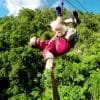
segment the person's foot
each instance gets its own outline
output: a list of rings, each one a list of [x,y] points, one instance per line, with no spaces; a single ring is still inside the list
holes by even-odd
[[[78,12],[77,11],[73,11],[72,14],[73,24],[77,24],[76,25],[81,23],[81,22],[78,16]]]
[[[56,12],[57,16],[62,16],[62,14],[61,7],[59,6],[56,7]]]

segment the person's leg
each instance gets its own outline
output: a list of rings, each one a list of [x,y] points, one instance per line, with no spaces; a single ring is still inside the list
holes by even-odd
[[[56,15],[58,16],[62,16],[62,10],[60,6],[57,6],[56,9]]]
[[[60,6],[58,6],[57,8],[56,6],[56,11],[57,19],[56,20],[61,23],[67,24],[71,23],[76,24],[80,24],[80,21],[78,16],[78,12],[76,11],[72,11],[72,17],[68,19],[65,19],[63,22],[62,15],[62,10]]]
[[[65,37],[68,41],[70,41],[74,38],[77,33],[76,29],[75,28],[67,27],[67,31]]]
[[[72,11],[72,17],[68,19],[64,19],[66,20],[64,22],[67,24],[72,23],[77,24],[81,23],[80,22],[77,11]]]
[[[73,18],[68,18],[70,19],[66,19],[64,20],[65,24],[67,24],[71,23],[76,22],[76,20],[75,18],[73,22]]]
[[[64,21],[62,17],[62,10],[60,6],[59,6],[57,7],[56,8],[56,16],[57,14],[56,22],[62,24],[64,24]]]

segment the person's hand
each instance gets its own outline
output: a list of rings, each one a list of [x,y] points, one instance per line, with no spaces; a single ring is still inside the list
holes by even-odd
[[[28,43],[29,46],[31,47],[35,46],[36,37],[32,37]]]

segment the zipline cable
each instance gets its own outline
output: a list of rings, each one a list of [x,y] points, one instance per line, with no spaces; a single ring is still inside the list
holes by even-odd
[[[77,0],[75,0],[81,7],[82,8],[87,12],[89,11],[84,7],[82,3]]]
[[[64,0],[61,0],[61,9],[63,15],[63,12]]]
[[[69,1],[67,0],[65,0],[66,5],[68,3],[74,8],[79,11],[80,11],[78,8]]]
[[[81,9],[79,9],[69,1],[67,0],[66,2],[65,0],[66,6],[68,2],[74,9],[75,7],[75,11],[76,9],[79,13],[80,12],[81,15],[85,15],[79,10]]]
[[[80,12],[80,14],[84,16],[85,19],[86,17],[83,12],[80,11],[80,9],[78,9],[75,5],[70,2],[71,1],[66,0],[65,3],[68,3],[79,12]],[[87,13],[89,13],[88,10]]]
[[[65,2],[66,6],[68,2],[73,8],[75,8],[78,12],[79,10],[80,14],[84,15],[80,10],[80,9],[75,6],[75,5],[70,2],[71,1],[66,0]],[[87,9],[86,12],[88,12]]]

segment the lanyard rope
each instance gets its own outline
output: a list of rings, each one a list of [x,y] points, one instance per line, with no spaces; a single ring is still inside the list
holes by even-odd
[[[63,12],[64,0],[61,0],[61,4],[62,14]]]
[[[53,71],[52,73],[51,71],[51,78],[52,84],[53,96],[53,100],[60,100],[60,99],[57,87],[56,81],[54,75]]]

